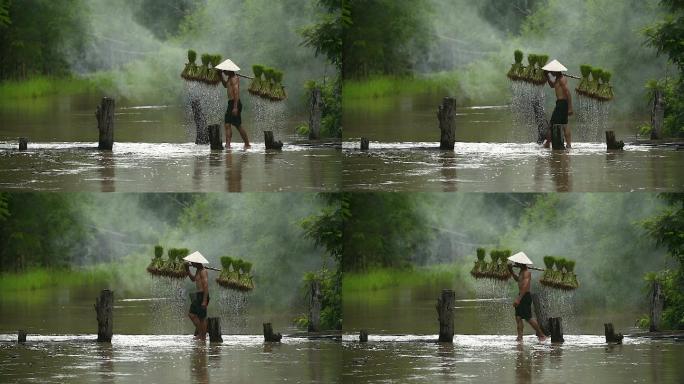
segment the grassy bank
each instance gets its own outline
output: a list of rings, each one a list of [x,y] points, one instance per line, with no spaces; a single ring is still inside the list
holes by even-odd
[[[406,95],[420,94],[441,92],[448,93],[453,93],[459,86],[459,75],[454,72],[444,72],[435,74],[422,76],[401,77],[389,76],[377,76],[362,80],[347,80],[344,82],[342,95],[344,101],[351,100],[361,100]]]
[[[103,86],[100,82],[89,78],[71,77],[53,77],[40,76],[25,80],[11,80],[0,82],[0,100],[37,98],[55,95],[71,95],[81,93],[95,92]]]
[[[343,293],[353,293],[368,292],[390,288],[403,287],[411,287],[432,285],[451,286],[457,280],[462,284],[469,277],[467,271],[459,264],[438,264],[424,267],[417,267],[410,269],[381,268],[359,273],[355,272],[344,273],[342,285]]]

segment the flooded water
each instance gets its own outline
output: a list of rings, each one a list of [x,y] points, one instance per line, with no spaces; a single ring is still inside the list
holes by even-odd
[[[9,190],[177,192],[212,191],[320,191],[339,190],[341,183],[341,151],[334,143],[318,145],[296,144],[302,138],[294,134],[295,126],[307,118],[301,113],[285,113],[285,105],[267,106],[261,101],[245,101],[244,126],[254,146],[244,151],[239,134],[234,129],[232,151],[210,151],[208,145],[195,145],[195,132],[184,105],[129,105],[124,101],[117,104],[113,151],[98,151],[95,112],[100,97],[93,94],[19,101],[0,102],[0,189]],[[277,139],[286,143],[282,151],[265,151],[262,130],[273,130]],[[18,137],[29,137],[28,152],[16,151]],[[215,120],[223,114],[213,111],[206,118]]]
[[[512,113],[510,105],[463,107],[456,108],[456,145],[454,151],[438,151],[439,129],[436,114],[441,97],[432,95],[385,98],[362,103],[352,101],[345,103],[344,113],[343,176],[343,189],[350,191],[380,190],[388,191],[548,192],[583,191],[679,191],[684,185],[684,152],[675,148],[659,148],[627,145],[623,151],[607,151],[602,132],[597,131],[595,122],[584,116],[570,119],[573,136],[573,149],[569,151],[550,151],[535,144],[538,128],[520,124],[519,120],[531,120]],[[609,115],[604,126],[615,131],[617,138],[628,142],[635,139],[636,126],[642,124],[633,118]],[[360,137],[367,137],[371,142],[369,151],[358,151]],[[553,107],[547,105],[546,115],[550,116]],[[603,106],[602,112],[608,113],[608,106]]]

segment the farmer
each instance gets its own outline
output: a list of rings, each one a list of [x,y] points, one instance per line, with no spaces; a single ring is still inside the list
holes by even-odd
[[[542,68],[545,72],[546,78],[550,87],[554,89],[556,97],[556,104],[550,121],[550,125],[546,135],[546,140],[543,147],[548,148],[551,142],[551,130],[554,125],[563,125],[563,131],[567,149],[571,149],[571,132],[568,123],[568,117],[574,114],[571,95],[567,83],[567,78],[561,73],[568,70],[558,60],[554,60]],[[549,74],[553,74],[555,80],[552,80]]]
[[[231,146],[232,132],[231,125],[236,127],[243,141],[245,150],[251,147],[246,133],[242,125],[241,113],[242,111],[242,105],[239,94],[240,90],[239,82],[239,78],[236,73],[241,69],[229,59],[215,67],[222,70],[220,78],[223,85],[227,88],[228,98],[228,104],[224,120],[224,125],[227,149]],[[226,75],[227,79],[223,77]]]
[[[515,308],[515,315],[517,327],[517,341],[521,342],[523,335],[523,319],[529,323],[535,331],[540,342],[546,341],[546,337],[536,320],[532,319],[531,312],[532,300],[530,291],[531,279],[531,273],[526,266],[533,264],[531,261],[522,251],[508,258],[512,263],[507,264],[509,271],[513,277],[518,283],[519,289],[519,293],[513,304]],[[519,267],[521,272],[517,276],[513,270],[513,266]]]
[[[208,264],[208,261],[199,252],[195,252],[183,259],[189,263],[185,264],[187,273],[190,279],[195,282],[197,290],[193,295],[189,312],[189,316],[196,328],[197,333],[194,338],[202,341],[206,340],[207,326],[207,308],[209,300],[208,283],[208,274],[203,264]],[[193,274],[189,269],[191,264],[197,271]]]

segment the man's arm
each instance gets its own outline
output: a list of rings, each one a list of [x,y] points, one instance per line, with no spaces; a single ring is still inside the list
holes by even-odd
[[[568,115],[573,115],[574,112],[573,107],[571,93],[568,88],[567,83],[567,78],[563,76],[561,83],[562,89],[567,101],[568,101]]]
[[[512,276],[515,281],[518,281],[519,277],[520,276],[516,275],[513,269],[513,265],[512,264],[508,264],[508,269]]]
[[[228,82],[224,77],[223,71],[220,71],[219,74],[220,79],[224,87],[227,88],[228,86]]]
[[[551,88],[554,88],[554,83],[551,79],[549,75],[550,75],[550,72],[546,71],[545,70],[545,75],[548,83]]]
[[[208,305],[208,274],[206,269],[203,269],[201,272],[203,278],[202,281],[202,289],[204,293],[203,298],[202,306],[205,307]]]
[[[190,265],[187,263],[185,263],[186,272],[187,272],[189,278],[194,282],[196,277],[190,270]]]

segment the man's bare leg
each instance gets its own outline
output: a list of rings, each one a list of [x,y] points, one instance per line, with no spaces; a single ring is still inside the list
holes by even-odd
[[[533,327],[540,342],[546,341],[546,337],[536,320],[532,318],[526,321]]]
[[[240,127],[237,127],[239,133],[244,143],[244,148],[250,148],[251,146],[245,130],[244,130],[242,126],[238,126]]]
[[[189,316],[189,317],[195,326],[196,330],[201,331],[200,326],[200,319],[194,314],[190,313]],[[194,338],[196,339],[200,336],[196,334]]]
[[[198,321],[200,321],[199,330],[199,335],[198,339],[204,341],[206,340],[206,338],[208,322],[207,318],[203,319]]]
[[[230,147],[231,146],[232,134],[232,130],[231,125],[226,123],[225,125],[224,123],[224,127],[226,142],[226,146],[225,144],[226,149]]]
[[[523,325],[522,318],[518,316],[516,316],[516,320],[517,336],[516,341],[522,341],[523,333]]]
[[[569,125],[567,125],[567,124],[563,126],[563,130],[565,138],[566,144],[566,148],[572,148],[571,143],[571,131]]]

